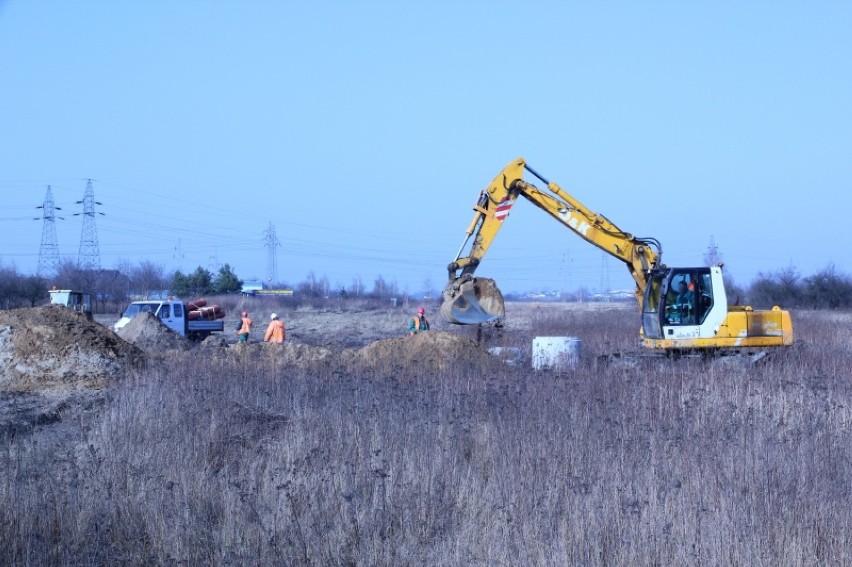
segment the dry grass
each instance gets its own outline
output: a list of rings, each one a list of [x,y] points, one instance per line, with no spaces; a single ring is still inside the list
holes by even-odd
[[[49,564],[330,565],[683,565],[819,565],[852,563],[849,504],[852,488],[852,381],[850,377],[849,317],[795,312],[800,346],[753,367],[673,359],[642,368],[612,369],[595,364],[595,355],[635,345],[636,320],[631,311],[548,311],[530,314],[530,325],[492,339],[525,342],[533,333],[581,336],[586,362],[570,373],[539,373],[486,360],[466,360],[440,374],[412,365],[389,364],[367,373],[327,364],[299,370],[271,360],[200,361],[191,367],[155,366],[124,381],[95,415],[66,410],[65,422],[75,422],[74,436],[46,446],[38,434],[7,437],[0,460],[0,563],[10,565]]]

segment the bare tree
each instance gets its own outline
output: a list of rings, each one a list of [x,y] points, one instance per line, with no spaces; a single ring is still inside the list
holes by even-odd
[[[315,297],[318,293],[318,286],[316,277],[313,271],[310,271],[307,275],[305,280],[297,285],[297,291],[302,295],[306,297]]]
[[[838,272],[833,264],[829,265],[817,273],[804,279],[802,294],[807,305],[816,309],[825,308],[833,309],[842,308],[848,308],[852,303],[852,279],[849,275]]]
[[[66,260],[61,262],[53,285],[63,289],[70,289],[95,294],[97,293],[97,284],[98,272],[94,270],[85,269],[80,266],[78,262],[70,260]]]
[[[45,300],[48,296],[48,287],[45,278],[33,275],[20,277],[19,290],[20,296],[29,302],[30,307],[34,307],[41,300]]]
[[[782,305],[786,307],[793,307],[802,305],[803,288],[799,270],[791,266],[785,269],[774,272],[758,273],[749,290],[749,301],[758,307],[769,307],[773,305]]]
[[[373,289],[371,295],[377,298],[382,298],[389,297],[389,287],[388,283],[384,280],[383,276],[379,275],[374,281]]]
[[[118,270],[102,269],[97,271],[97,276],[95,290],[95,296],[103,308],[110,304],[114,307],[125,303],[128,294],[129,282],[129,277]]]
[[[165,269],[163,265],[148,261],[140,261],[137,266],[129,271],[130,279],[130,286],[133,292],[140,294],[146,299],[149,297],[152,291],[160,291],[166,287],[165,279]]]
[[[19,281],[19,277],[16,271],[10,268],[0,268],[0,308],[4,309],[8,309],[14,306],[18,295]]]
[[[318,283],[319,293],[325,298],[329,297],[331,288],[329,280],[327,276],[323,275],[320,279]]]
[[[355,277],[352,281],[349,291],[350,295],[357,297],[362,297],[365,293],[365,287],[363,282],[360,277]]]
[[[423,289],[422,293],[422,297],[431,299],[434,294],[434,290],[432,281],[430,277],[424,279],[422,285]]]

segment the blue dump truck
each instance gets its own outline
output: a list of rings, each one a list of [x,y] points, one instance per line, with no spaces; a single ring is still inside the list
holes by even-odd
[[[142,313],[148,312],[159,318],[163,324],[172,330],[190,340],[202,340],[214,332],[222,332],[224,328],[224,312],[217,305],[207,306],[204,300],[185,302],[175,298],[169,298],[160,300],[142,300],[132,302],[124,311],[118,322],[113,326],[116,331],[126,325],[136,316]]]

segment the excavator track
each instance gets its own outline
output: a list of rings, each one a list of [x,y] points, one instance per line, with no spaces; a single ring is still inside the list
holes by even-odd
[[[730,349],[704,350],[700,349],[667,351],[653,351],[647,350],[611,353],[598,356],[597,360],[598,364],[612,368],[635,369],[659,363],[668,364],[678,361],[691,361],[721,367],[747,367],[765,364],[778,354],[778,350],[774,348],[763,348],[761,349]]]

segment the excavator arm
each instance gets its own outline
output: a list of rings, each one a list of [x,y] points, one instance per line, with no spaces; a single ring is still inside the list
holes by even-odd
[[[464,324],[475,324],[504,316],[503,298],[493,280],[472,277],[490,247],[518,197],[523,197],[585,240],[624,262],[636,284],[636,295],[641,309],[642,297],[651,272],[660,266],[662,252],[660,243],[655,238],[639,238],[621,230],[605,217],[589,210],[557,184],[547,180],[526,164],[524,158],[518,158],[502,170],[480,194],[474,207],[474,216],[466,231],[466,237],[455,258],[448,266],[449,281],[443,292],[442,316],[451,323]],[[528,172],[546,185],[548,193],[523,179],[524,172]],[[472,236],[473,241],[465,254]]]

